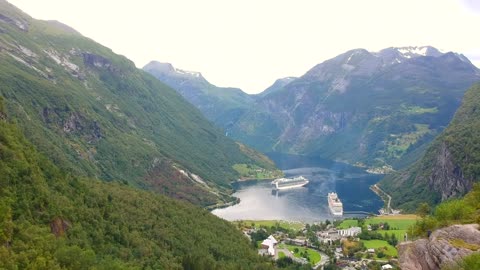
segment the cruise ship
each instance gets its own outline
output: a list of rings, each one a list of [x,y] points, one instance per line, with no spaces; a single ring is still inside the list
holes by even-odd
[[[272,185],[275,190],[280,190],[294,188],[300,187],[304,186],[309,183],[309,180],[302,176],[297,176],[299,177],[287,178],[278,178],[271,182]]]
[[[329,193],[328,194],[328,200],[329,208],[333,216],[343,216],[343,205],[339,198],[338,197],[337,193],[333,192]]]

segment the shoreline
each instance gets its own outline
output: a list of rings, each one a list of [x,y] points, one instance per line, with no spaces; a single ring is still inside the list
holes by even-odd
[[[268,181],[273,180],[278,178],[241,178],[237,180],[232,182],[233,183],[249,182],[258,181]]]
[[[228,207],[233,206],[240,203],[241,199],[237,197],[233,197],[236,199],[234,201],[222,203],[223,204],[217,204],[209,206],[206,206],[205,209],[210,212],[211,212],[217,209],[223,209]]]
[[[210,212],[211,212],[217,209],[222,209],[236,205],[240,203],[241,202],[240,198],[237,197],[231,196],[235,198],[235,200],[230,202],[226,202],[221,204],[217,204],[204,207],[204,208]],[[260,179],[254,178],[247,178],[243,179],[237,179],[236,181],[232,181],[232,184],[239,183],[252,182],[269,181],[277,178],[271,178],[263,179],[265,178]],[[235,191],[236,190],[232,188],[232,195]]]
[[[384,203],[384,207],[380,210],[380,214],[381,216],[392,215],[396,215],[400,214],[400,210],[396,210],[391,208],[391,203],[392,199],[390,195],[384,191],[376,184],[374,184],[369,187],[377,196],[381,198]]]

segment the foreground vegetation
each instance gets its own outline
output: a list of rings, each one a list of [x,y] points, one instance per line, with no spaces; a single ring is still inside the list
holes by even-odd
[[[432,212],[426,203],[417,210],[422,214],[422,219],[418,220],[412,229],[412,235],[419,237],[425,237],[428,233],[438,228],[444,227],[455,224],[464,224],[475,223],[480,224],[480,182],[474,185],[472,190],[462,199],[452,199],[444,202],[437,206]]]
[[[473,223],[480,224],[480,182],[474,185],[472,190],[464,197],[460,199],[452,199],[439,204],[433,211],[426,203],[421,204],[417,211],[422,217],[421,219],[417,221],[410,231],[415,237],[426,237],[435,230],[440,228],[456,224],[469,224]],[[480,255],[478,252],[480,248],[479,246],[466,243],[460,240],[458,242],[454,239],[450,244],[461,246],[474,252],[473,254],[469,255],[454,263],[446,266],[441,269],[449,270],[480,269]]]
[[[272,263],[259,257],[243,235],[231,224],[214,216],[208,212],[192,205],[149,192],[136,190],[124,184],[106,183],[76,177],[61,171],[33,147],[15,126],[6,122],[5,111],[0,111],[0,269],[223,269],[273,269]]]

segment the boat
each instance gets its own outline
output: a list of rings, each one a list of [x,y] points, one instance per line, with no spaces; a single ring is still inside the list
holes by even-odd
[[[343,216],[343,205],[342,203],[338,197],[337,193],[333,192],[329,193],[328,194],[328,202],[329,208],[333,216]]]
[[[309,183],[309,180],[302,176],[297,176],[299,177],[287,178],[280,178],[276,179],[271,182],[273,189],[277,190],[281,190],[295,188],[302,187]]]

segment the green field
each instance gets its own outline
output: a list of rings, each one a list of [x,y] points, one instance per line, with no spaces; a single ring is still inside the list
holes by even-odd
[[[294,222],[278,220],[242,220],[238,221],[234,221],[232,222],[238,226],[240,224],[245,227],[254,227],[258,228],[262,226],[264,226],[270,228],[270,227],[279,225],[281,227],[289,230],[293,230],[297,231],[303,229],[305,226],[305,224],[300,222]]]
[[[427,108],[416,106],[407,106],[404,104],[401,105],[402,111],[402,112],[411,115],[416,115],[428,113],[436,113],[438,112],[438,108],[436,107],[427,107]]]
[[[277,247],[282,248],[287,248],[294,256],[298,258],[302,258],[301,252],[302,253],[307,252],[309,260],[309,262],[313,265],[321,261],[321,256],[316,250],[308,248],[291,245],[283,244],[281,244]],[[295,252],[295,249],[298,249],[298,252]]]
[[[235,164],[234,166],[233,164],[233,169],[239,173],[241,178],[241,180],[254,179],[272,179],[276,178],[281,177],[283,176],[283,172],[279,170],[273,170],[265,169],[253,164]]]
[[[398,255],[397,249],[386,242],[387,241],[381,240],[361,240],[364,244],[367,249],[370,248],[376,249],[374,250],[377,251],[377,249],[385,247],[386,248],[385,253],[387,255],[394,256],[392,257],[397,257]]]
[[[394,233],[399,242],[403,242],[404,238],[404,234],[408,231],[406,230],[379,230],[377,231],[383,235],[388,234],[389,236],[393,233]],[[411,237],[410,235],[409,238]]]
[[[412,132],[406,133],[395,134],[391,134],[389,139],[387,142],[387,152],[392,155],[399,157],[413,144],[429,132],[430,132],[429,125],[423,124],[414,124],[416,130]]]
[[[278,258],[281,258],[286,257],[285,253],[281,251],[279,252],[278,253]]]
[[[358,220],[348,219],[346,219],[342,221],[342,223],[338,226],[336,227],[339,229],[347,229],[351,227],[354,227],[358,226]]]
[[[400,215],[396,216],[381,216],[377,217],[369,218],[365,220],[365,224],[376,224],[388,222],[388,225],[389,223],[391,229],[406,230],[411,226],[416,223],[417,217],[413,215]]]

